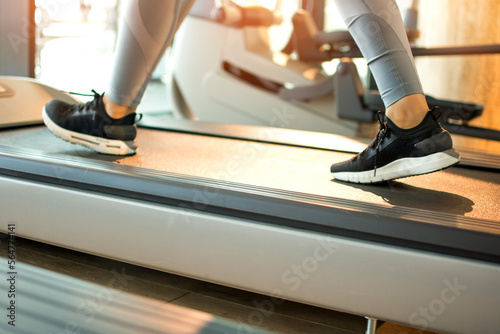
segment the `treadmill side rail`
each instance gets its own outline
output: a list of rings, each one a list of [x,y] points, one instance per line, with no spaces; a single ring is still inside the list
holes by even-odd
[[[500,263],[500,227],[498,222],[406,207],[391,206],[354,200],[303,193],[180,174],[83,158],[48,154],[40,151],[0,146],[0,174],[81,190],[163,204],[247,219],[271,224],[396,245],[496,263]],[[216,194],[216,196],[198,196],[202,193]]]
[[[403,247],[344,237],[329,233],[306,230],[188,208],[181,205],[174,206],[74,189],[64,186],[0,176],[0,186],[9,196],[0,202],[3,220],[17,223],[16,230],[19,236],[151,268],[267,295],[274,300],[287,299],[308,304],[441,332],[468,333],[492,333],[497,327],[497,303],[500,298],[498,286],[500,266],[496,264]],[[422,314],[421,309],[434,310],[432,322]],[[3,222],[1,226],[3,232],[7,225]]]

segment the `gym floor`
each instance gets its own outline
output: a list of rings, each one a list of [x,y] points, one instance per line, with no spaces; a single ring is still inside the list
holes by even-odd
[[[18,261],[100,285],[105,286],[113,279],[113,271],[123,272],[131,277],[127,285],[122,287],[124,292],[202,311],[246,325],[249,325],[278,333],[343,334],[366,333],[366,319],[360,316],[342,313],[287,301],[266,310],[259,308],[269,297],[175,275],[57,247],[21,238],[16,238],[16,254]],[[431,332],[390,323],[382,323],[376,332],[380,334],[432,334]],[[0,233],[0,257],[7,257],[7,236]]]

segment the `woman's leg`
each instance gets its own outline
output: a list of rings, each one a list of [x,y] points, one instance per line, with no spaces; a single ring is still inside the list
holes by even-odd
[[[433,172],[453,165],[459,162],[459,155],[454,151],[451,136],[443,130],[428,107],[416,69],[400,11],[394,0],[336,0],[336,4],[360,50],[367,61],[379,89],[386,108],[385,116],[379,117],[380,131],[373,143],[362,152],[350,160],[332,165],[331,172],[336,179],[351,182],[370,183]]]
[[[429,110],[415,66],[403,21],[398,7],[393,0],[336,0],[336,4],[350,32],[368,63],[379,89],[386,108],[386,115],[397,125],[402,128],[412,128],[421,122]]]
[[[119,33],[109,89],[104,95],[95,94],[94,100],[83,104],[71,105],[58,100],[52,100],[45,106],[42,114],[45,124],[55,135],[67,141],[85,146],[101,153],[117,155],[127,155],[136,153],[135,137],[137,133],[135,123],[135,110],[140,102],[154,70],[166,49],[172,42],[174,34],[194,1],[190,0],[128,0]]]
[[[193,0],[128,0],[126,6],[119,32],[111,78],[109,86],[103,98],[106,111],[114,118],[121,118],[136,111],[154,70],[161,59],[167,47],[171,45],[175,32],[192,5]]]

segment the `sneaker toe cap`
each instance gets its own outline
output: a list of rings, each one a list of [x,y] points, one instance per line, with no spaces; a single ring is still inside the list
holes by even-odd
[[[71,106],[67,103],[59,100],[54,99],[49,102],[45,105],[45,110],[46,114],[52,118],[57,115],[61,115],[64,111],[70,109],[67,107]]]

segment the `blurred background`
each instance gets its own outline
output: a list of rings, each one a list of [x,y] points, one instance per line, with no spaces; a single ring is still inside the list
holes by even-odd
[[[101,92],[105,90],[108,81],[123,2],[119,0],[39,0],[14,2],[20,13],[29,13],[34,16],[34,27],[30,25],[29,18],[4,10],[5,6],[14,6],[11,0],[0,0],[0,19],[3,23],[0,28],[1,46],[9,45],[21,49],[25,46],[34,48],[34,55],[27,61],[12,58],[0,50],[0,74],[32,76],[46,84],[68,91],[87,93],[92,89]],[[485,105],[484,115],[473,124],[500,129],[500,117],[497,107],[500,103],[500,55],[477,56],[418,57],[416,61],[426,93],[439,98],[457,100]],[[424,47],[500,43],[500,0],[421,0],[418,5],[419,15],[418,27],[421,35],[415,44]],[[168,50],[156,71],[141,108],[146,109],[163,110],[167,108],[164,85],[164,79],[168,69]],[[274,50],[280,50],[288,42],[292,29],[291,18],[305,0],[284,0],[282,5],[283,23],[271,29],[271,40]],[[326,0],[324,27],[326,31],[345,28],[332,0]],[[402,12],[411,4],[411,0],[396,0]],[[31,40],[26,34],[27,24],[30,37],[34,35],[34,45],[26,46]],[[17,64],[22,61],[29,64],[24,72]],[[273,6],[276,1],[260,0],[263,5]],[[333,64],[325,64],[325,68],[335,68]],[[12,26],[18,27],[19,31],[13,30]]]

